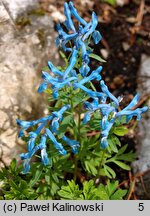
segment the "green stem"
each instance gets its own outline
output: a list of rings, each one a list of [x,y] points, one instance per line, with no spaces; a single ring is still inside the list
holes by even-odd
[[[99,177],[100,174],[99,174],[102,167],[104,158],[106,151],[107,150],[103,150],[102,156],[98,169],[97,174],[95,180]]]
[[[80,114],[78,114],[78,125],[77,130],[78,128],[78,134],[75,127],[73,127],[74,134],[74,138],[78,140],[80,140],[80,126],[81,122],[80,118]],[[75,182],[77,178],[78,166],[78,160],[77,155],[74,155],[74,180]],[[74,113],[73,100],[72,95],[73,91],[71,89],[70,95],[71,95],[70,99],[71,109],[72,115]],[[74,126],[76,123],[74,122]],[[72,120],[74,121],[74,119]]]

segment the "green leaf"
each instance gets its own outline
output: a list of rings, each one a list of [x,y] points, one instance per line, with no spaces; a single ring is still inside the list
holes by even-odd
[[[103,62],[107,62],[105,60],[100,57],[100,56],[93,53],[92,53],[88,56],[98,61]]]
[[[92,160],[89,161],[87,160],[84,162],[85,166],[85,167],[89,174],[93,174],[91,175],[96,176],[97,172],[97,170],[92,162]]]
[[[81,195],[80,196],[82,200],[96,200],[97,198],[96,191],[97,193],[97,188],[95,188],[94,181],[92,180],[88,181],[85,181],[83,184],[83,194]]]
[[[101,183],[98,187],[99,195],[99,199],[102,200],[109,200],[109,197],[106,190],[104,185],[102,184]]]
[[[136,153],[128,152],[130,153],[123,154],[116,157],[118,161],[119,160],[122,160],[131,162],[135,160],[136,156]]]
[[[64,118],[59,127],[58,136],[59,138],[63,138],[62,137],[66,131],[67,128],[71,122],[73,117],[73,114],[69,115],[65,117]]]
[[[108,174],[110,175],[108,176],[107,174],[107,176],[109,177],[109,176],[110,176],[111,179],[112,177],[115,178],[116,176],[116,174],[113,169],[108,166],[105,164],[104,167],[104,169],[106,173],[106,174],[110,173]]]
[[[123,169],[125,170],[129,170],[127,171],[131,170],[130,166],[129,166],[126,164],[120,161],[118,161],[114,160],[113,162]]]
[[[110,198],[111,196],[116,190],[119,183],[118,181],[111,181],[111,183],[109,179],[106,186],[107,194],[108,192],[109,196]]]
[[[16,159],[13,159],[10,164],[10,167],[11,171],[16,172],[17,168],[17,163]]]
[[[108,139],[109,148],[114,152],[117,153],[118,151],[116,144],[113,140],[114,139]]]
[[[29,183],[29,187],[31,187],[32,188],[38,181],[42,174],[43,169],[43,165],[40,165],[37,169],[34,175],[33,174],[33,178],[32,178]]]
[[[60,52],[59,51],[60,55],[64,60],[66,64],[66,66],[68,66],[68,62],[69,64],[68,59],[65,54],[61,51]]]
[[[111,200],[122,200],[125,195],[126,195],[127,191],[128,190],[124,190],[120,189],[118,190],[111,196]]]
[[[77,184],[75,184],[74,180],[69,181],[68,179],[67,183],[68,181],[68,185],[66,186],[62,186],[61,189],[58,193],[58,195],[62,198],[60,199],[75,200],[80,198],[81,191],[79,189],[79,185]]]
[[[116,4],[116,0],[105,0],[105,2],[113,6]]]
[[[119,136],[123,136],[127,134],[128,134],[129,130],[124,126],[118,126],[120,127],[116,127],[113,129],[113,133]]]
[[[119,150],[117,154],[117,156],[123,154],[126,150],[128,146],[127,144],[125,145],[121,148]]]

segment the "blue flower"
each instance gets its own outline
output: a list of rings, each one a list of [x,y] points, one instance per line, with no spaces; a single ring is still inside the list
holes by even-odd
[[[77,11],[74,7],[73,3],[71,2],[69,2],[69,6],[71,13],[77,20],[78,21],[85,26],[87,25],[87,22],[79,16],[78,12]]]
[[[92,34],[92,38],[94,39],[95,44],[98,44],[99,42],[102,38],[102,37],[99,31],[95,30]]]
[[[100,81],[101,88],[103,92],[104,93],[114,102],[117,107],[119,106],[119,102],[117,98],[113,95],[112,95],[108,89],[108,88],[105,84],[103,80]]]
[[[49,164],[49,160],[48,155],[46,151],[46,135],[45,134],[41,137],[41,141],[39,145],[41,146],[41,158],[42,162],[44,165],[48,165]]]
[[[100,145],[102,149],[103,149],[107,148],[108,144],[107,138],[105,137],[103,137],[100,142]]]
[[[30,170],[30,163],[29,165],[30,160],[29,159],[25,159],[24,163],[23,164],[23,169],[22,173],[25,174],[29,172]]]
[[[52,114],[53,118],[51,124],[51,129],[53,133],[57,133],[59,125],[59,121],[63,120],[62,119],[62,116],[65,111],[70,108],[70,105],[66,105],[59,110],[60,111],[54,112]]]
[[[38,91],[38,93],[41,93],[47,89],[47,84],[48,83],[44,82],[39,86]]]
[[[63,72],[62,72],[55,67],[52,63],[53,62],[48,61],[48,66],[50,70],[54,75],[59,76],[63,76]]]
[[[141,119],[141,114],[147,111],[149,109],[147,108],[149,107],[145,106],[142,108],[138,108],[134,110],[123,110],[117,113],[116,116],[119,117],[124,115],[128,117],[127,120],[127,122],[131,120],[133,116],[136,116],[138,121],[139,120]]]
[[[45,148],[44,147],[41,151],[41,158],[42,162],[45,166],[49,164],[49,160],[48,155]]]
[[[73,31],[73,33],[69,34],[66,33],[63,29],[59,23],[57,26],[57,30],[59,35],[56,39],[56,44],[57,46],[61,45],[65,52],[66,51],[71,51],[72,53],[73,48],[65,45],[70,41],[74,42],[73,43],[73,47],[77,49],[78,50],[82,49],[82,55],[83,63],[87,65],[89,61],[88,52],[86,48],[86,44],[85,41],[91,34],[94,41],[95,45],[96,44],[100,41],[102,37],[99,31],[95,30],[97,26],[98,22],[98,18],[94,12],[92,14],[92,21],[88,23],[83,19],[80,17],[72,2],[69,2],[69,6],[68,3],[66,3],[64,5],[64,11],[66,18],[65,23],[65,27],[66,25],[67,29]],[[71,16],[71,15],[82,25],[79,25],[78,30],[76,30],[72,19]],[[83,72],[83,68],[81,73],[84,74]],[[86,71],[88,74],[87,70]]]
[[[82,77],[86,77],[90,70],[90,67],[85,63],[84,62],[82,66],[79,70],[79,71],[82,76]]]
[[[83,41],[89,37],[95,30],[97,26],[98,22],[98,18],[96,14],[95,13],[94,11],[92,14],[92,21],[90,26],[86,33],[84,35],[82,39]]]
[[[138,103],[140,99],[140,95],[138,94],[135,95],[135,96],[129,104],[129,105],[125,107],[122,111],[128,110],[132,108],[136,105],[138,104],[136,103]]]
[[[87,76],[78,83],[82,85],[89,82],[95,79],[99,81],[101,79],[101,75],[99,73],[101,72],[102,68],[102,66],[99,66],[96,70],[92,71],[92,73],[88,76]]]
[[[78,52],[76,49],[74,49],[72,55],[70,59],[70,63],[68,67],[65,71],[63,77],[64,80],[68,75],[69,73],[73,68],[77,60],[77,56]]]
[[[65,155],[66,155],[67,152],[66,151],[62,145],[61,143],[58,143],[52,132],[47,128],[45,130],[47,135],[53,143],[55,147],[59,152],[60,154]]]
[[[62,45],[65,51],[68,51],[66,50],[71,51],[73,50],[71,49],[68,50],[65,46],[65,44],[73,39],[75,39],[77,35],[77,33],[71,34],[67,34],[62,28],[60,24],[57,24],[56,29],[58,31],[59,35],[56,39],[56,46]]]
[[[75,155],[76,154],[78,153],[78,149],[80,146],[79,142],[75,140],[72,140],[68,138],[64,135],[62,138],[72,149],[72,151]]]
[[[89,120],[90,122],[91,116],[91,112],[88,112],[84,114],[83,123],[84,124],[86,124]]]
[[[25,121],[23,121],[18,119],[17,118],[16,123],[24,129],[28,129],[29,127],[33,126],[34,123],[33,122]]]
[[[66,17],[66,19],[65,24],[68,30],[72,30],[72,31],[76,32],[74,24],[71,18],[71,13],[67,3],[65,1],[64,6],[64,13]]]
[[[102,98],[104,100],[105,97],[106,99],[106,94],[105,94],[101,92],[96,92],[89,89],[79,83],[74,83],[73,85],[75,89],[78,88],[82,89],[85,93],[87,93],[90,97],[95,98],[95,97]]]

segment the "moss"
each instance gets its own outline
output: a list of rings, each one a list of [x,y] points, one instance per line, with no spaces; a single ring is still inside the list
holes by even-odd
[[[38,29],[37,34],[38,37],[43,48],[45,44],[45,34],[44,29],[40,28],[42,29]]]
[[[16,24],[17,25],[23,28],[24,27],[27,25],[31,25],[31,21],[28,17],[24,16],[20,16],[22,17],[18,17],[15,22]]]
[[[45,15],[45,11],[41,8],[37,8],[39,9],[34,9],[29,12],[28,11],[28,15],[32,15],[43,16]]]

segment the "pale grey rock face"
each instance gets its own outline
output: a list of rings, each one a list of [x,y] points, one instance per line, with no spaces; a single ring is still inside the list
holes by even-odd
[[[144,172],[150,169],[150,113],[148,109],[148,112],[144,114],[143,118],[142,119],[139,123],[139,139],[140,141],[137,146],[137,151],[138,157],[139,159],[133,163],[133,167],[135,172],[139,171],[140,172]],[[139,71],[139,79],[138,92],[139,92],[144,95],[145,94],[146,94],[150,95],[150,56],[145,56],[147,55],[143,54],[141,60],[141,65]],[[148,105],[150,108],[150,102],[149,100]]]
[[[0,3],[0,24],[0,160],[7,164],[8,164],[13,157],[19,158],[18,153],[22,151],[26,146],[19,143],[17,138],[18,130],[19,130],[16,125],[16,119],[18,118],[26,120],[36,119],[37,118],[42,117],[46,106],[46,101],[43,94],[38,94],[37,89],[41,81],[41,68],[47,65],[47,60],[51,60],[57,64],[58,60],[58,56],[56,56],[57,51],[54,44],[55,36],[56,38],[53,23],[50,17],[46,15],[42,16],[30,16],[31,25],[28,25],[18,30],[9,15],[2,4]],[[9,3],[20,4],[21,0],[15,0],[13,1],[8,1]],[[15,17],[13,13],[13,8],[12,11],[12,17]],[[32,1],[23,1],[27,3]],[[3,164],[0,161],[0,166]],[[15,12],[15,15],[19,13]]]
[[[11,15],[13,19],[16,19],[18,15],[22,14],[22,13],[26,12],[27,9],[35,8],[38,4],[38,0],[2,0],[2,1],[9,10]]]

